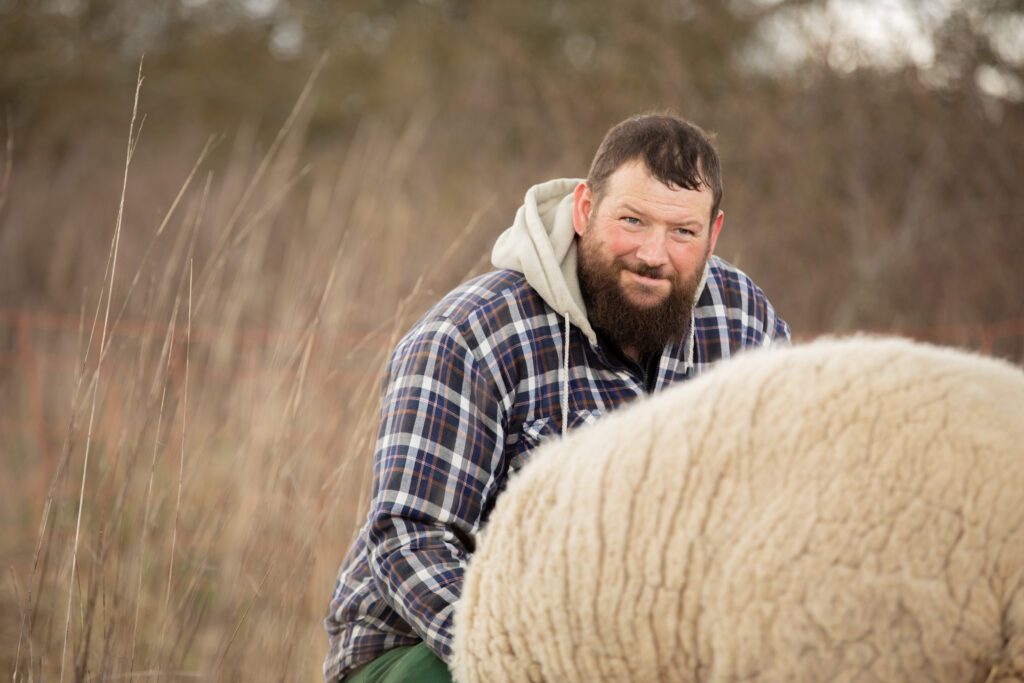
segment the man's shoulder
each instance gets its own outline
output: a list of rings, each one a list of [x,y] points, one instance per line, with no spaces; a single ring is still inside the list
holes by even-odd
[[[434,333],[461,334],[467,336],[486,336],[513,321],[519,321],[528,325],[531,319],[538,319],[551,313],[550,309],[521,272],[504,269],[488,272],[473,278],[455,287],[430,308],[410,330],[405,338]]]
[[[777,315],[774,308],[762,289],[743,270],[716,256],[712,256],[708,262],[708,274],[706,285],[699,298],[694,310],[697,337],[708,347],[704,354],[704,358],[717,358],[725,355],[726,348],[737,348],[762,345],[776,339],[788,339],[790,335],[789,325]]]
[[[697,303],[697,308],[718,308],[720,313],[722,308],[741,308],[749,311],[753,308],[762,307],[767,304],[767,297],[761,288],[741,269],[717,256],[711,256],[708,261],[708,275],[705,288]]]
[[[425,317],[443,319],[457,326],[465,324],[469,319],[510,307],[536,307],[543,304],[539,294],[531,287],[522,273],[513,270],[503,269],[488,272],[473,278],[457,286],[436,303],[428,312]]]

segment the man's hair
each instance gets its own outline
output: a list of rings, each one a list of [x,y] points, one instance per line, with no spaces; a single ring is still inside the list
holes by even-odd
[[[609,130],[596,153],[588,173],[587,184],[591,191],[594,206],[598,205],[610,176],[624,164],[638,159],[643,161],[651,174],[659,181],[670,187],[699,191],[702,186],[711,189],[713,197],[710,220],[714,220],[720,206],[723,192],[719,157],[709,135],[697,126],[675,115],[664,113],[638,115],[624,120]]]

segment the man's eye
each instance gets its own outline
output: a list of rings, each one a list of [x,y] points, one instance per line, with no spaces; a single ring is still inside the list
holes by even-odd
[[[638,218],[631,216],[625,216],[621,219],[625,222],[630,225],[640,225],[640,221]]]

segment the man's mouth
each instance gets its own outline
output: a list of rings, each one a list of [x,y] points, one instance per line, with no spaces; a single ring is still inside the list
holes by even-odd
[[[626,272],[639,284],[649,287],[659,287],[663,284],[669,282],[668,279],[660,277],[646,275],[627,269]]]

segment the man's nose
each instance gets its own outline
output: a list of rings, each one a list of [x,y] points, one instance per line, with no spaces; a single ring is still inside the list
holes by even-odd
[[[661,230],[655,229],[649,229],[643,234],[643,239],[636,252],[636,257],[646,265],[654,267],[660,267],[664,265],[668,262],[665,233]]]

